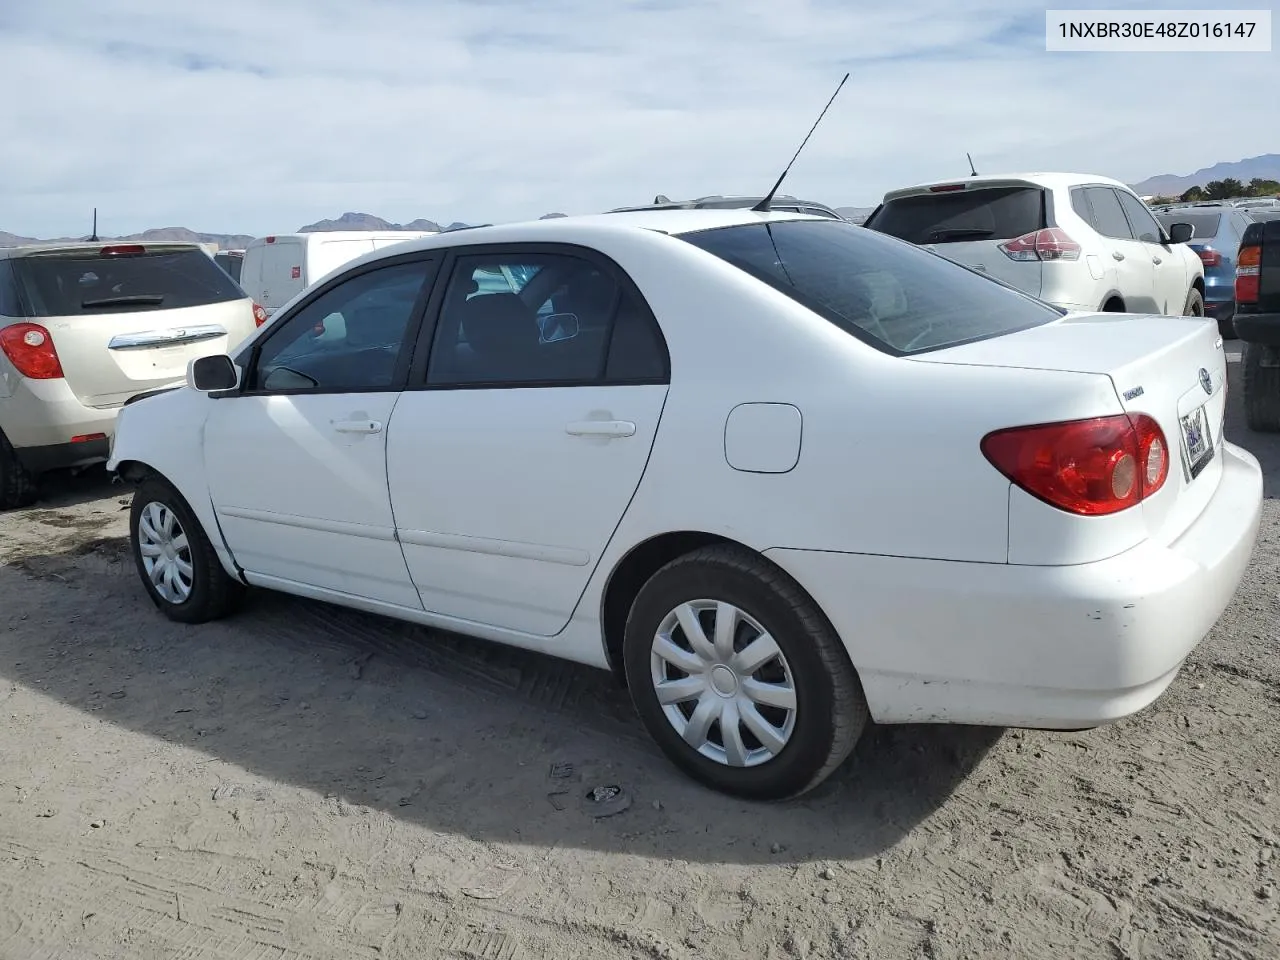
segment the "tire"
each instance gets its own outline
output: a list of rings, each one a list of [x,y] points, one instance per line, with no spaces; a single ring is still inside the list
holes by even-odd
[[[8,510],[29,505],[37,499],[38,487],[37,478],[28,471],[18,459],[14,450],[6,436],[0,431],[0,510]]]
[[[1198,289],[1193,287],[1189,292],[1186,302],[1184,306],[1183,315],[1187,316],[1204,317],[1204,301],[1203,296]]]
[[[141,483],[134,494],[130,514],[130,541],[137,571],[148,594],[159,609],[171,620],[192,624],[202,623],[221,618],[233,611],[244,593],[244,586],[225,572],[211,542],[185,500],[168,482],[150,476]],[[161,574],[153,578],[156,560],[174,568],[174,580]],[[185,536],[185,544],[173,549],[181,534]],[[150,552],[155,549],[163,551],[158,558]]]
[[[1242,391],[1247,425],[1252,431],[1272,433],[1280,431],[1280,366],[1263,366],[1264,352],[1271,350],[1274,363],[1278,360],[1276,350],[1256,343],[1245,343],[1243,353],[1242,364],[1243,368]]]
[[[819,785],[847,758],[868,722],[868,709],[857,675],[835,630],[814,602],[791,577],[746,548],[712,545],[674,560],[655,573],[641,589],[630,610],[624,637],[624,663],[633,702],[648,731],[671,761],[694,779],[723,793],[754,800],[779,800],[797,796]],[[705,638],[713,638],[719,603],[735,607],[736,636],[729,640],[735,652],[698,657],[683,628],[673,625],[681,608],[698,619]],[[721,669],[750,647],[761,630],[773,639],[778,654],[760,661],[751,672]],[[721,734],[719,720],[696,722],[731,708],[730,717],[747,717],[734,725],[738,738]],[[670,693],[680,701],[660,702],[656,685],[674,680],[684,682]],[[679,722],[698,746],[691,746],[676,726]],[[666,658],[654,653],[665,637]],[[738,713],[739,705],[754,713]],[[767,694],[774,704],[758,699]],[[704,600],[708,609],[695,609]]]

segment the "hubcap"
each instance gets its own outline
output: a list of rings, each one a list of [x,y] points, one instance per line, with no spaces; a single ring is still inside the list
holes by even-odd
[[[684,741],[706,758],[730,767],[751,767],[775,758],[789,741],[795,726],[797,699],[790,667],[774,639],[757,620],[733,604],[704,599],[685,602],[670,612],[659,625],[651,649],[651,680],[665,716]]]
[[[156,592],[165,600],[174,604],[179,604],[189,599],[193,586],[193,566],[187,537],[175,513],[167,505],[152,501],[144,507],[139,517],[137,540],[144,570]]]

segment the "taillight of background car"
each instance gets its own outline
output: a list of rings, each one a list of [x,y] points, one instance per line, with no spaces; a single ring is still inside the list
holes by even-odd
[[[263,307],[254,301],[252,308],[256,327],[261,327],[268,319],[268,315]]]
[[[1017,261],[1077,261],[1081,253],[1081,246],[1070,238],[1062,228],[1052,227],[1038,230],[1004,242],[999,244],[999,249],[1011,259]]]
[[[1222,260],[1222,256],[1220,252],[1208,246],[1204,246],[1193,248],[1205,267],[1216,267],[1221,265]]]
[[[1020,488],[1052,506],[1081,516],[1109,515],[1136,505],[1162,488],[1170,469],[1166,438],[1155,420],[1144,414],[1121,414],[1101,418],[1017,427],[992,432],[981,440],[981,451],[998,470]]]
[[[60,361],[49,332],[42,326],[32,323],[18,323],[0,329],[0,348],[22,377],[39,380],[59,379],[64,376]]]
[[[1258,302],[1260,286],[1260,269],[1262,248],[1260,244],[1241,245],[1238,251],[1235,284],[1235,297],[1237,304],[1253,304]]]

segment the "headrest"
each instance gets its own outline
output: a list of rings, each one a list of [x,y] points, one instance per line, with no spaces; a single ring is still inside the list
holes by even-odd
[[[538,348],[539,334],[535,313],[516,295],[509,293],[495,293],[476,296],[460,305],[461,327],[466,340],[474,350],[480,353],[519,352]]]

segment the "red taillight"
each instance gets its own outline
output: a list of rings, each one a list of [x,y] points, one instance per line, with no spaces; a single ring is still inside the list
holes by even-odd
[[[265,238],[265,243],[269,244],[273,244],[277,241],[275,236],[269,236]]]
[[[999,249],[1012,259],[1018,261],[1041,261],[1078,260],[1081,253],[1081,246],[1069,237],[1061,228],[1053,227],[1032,232],[999,244]]]
[[[44,327],[33,323],[19,323],[0,329],[0,347],[11,363],[24,378],[42,380],[62,378],[64,374],[50,334]]]
[[[1260,245],[1241,246],[1238,253],[1235,283],[1235,298],[1237,303],[1257,303],[1259,299],[1260,266],[1262,249]]]
[[[267,322],[268,316],[264,308],[255,302],[253,302],[252,308],[256,327],[260,327]]]
[[[1222,261],[1221,254],[1217,251],[1210,248],[1203,248],[1196,251],[1204,266],[1209,267],[1215,267],[1220,265]]]
[[[1080,515],[1095,516],[1112,514],[1136,505],[1159,490],[1168,476],[1170,458],[1166,438],[1155,420],[1144,414],[1123,414],[1084,420],[1019,427],[996,431],[983,438],[980,449],[989,461],[1016,485],[1052,506]]]
[[[98,254],[103,257],[140,255],[145,253],[145,246],[138,244],[121,244],[102,247]]]
[[[77,435],[72,437],[70,442],[75,443],[81,443],[107,439],[106,433],[93,433],[95,434]]]
[[[936,193],[962,191],[966,188],[965,184],[951,184],[947,185],[940,185],[929,187],[930,192]]]

